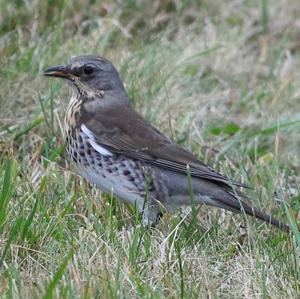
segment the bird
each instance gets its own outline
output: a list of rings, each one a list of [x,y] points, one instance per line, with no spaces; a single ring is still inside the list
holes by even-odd
[[[178,207],[203,204],[227,210],[236,213],[247,214],[289,232],[288,225],[265,213],[250,204],[248,198],[239,188],[247,186],[239,182],[230,179],[205,164],[189,151],[178,145],[145,120],[138,112],[134,110],[119,74],[112,62],[103,57],[95,55],[82,55],[71,58],[69,64],[50,67],[43,72],[45,76],[65,79],[72,87],[72,94],[65,115],[63,133],[66,150],[78,173],[83,177],[103,191],[111,193],[121,201],[135,205],[142,216],[142,225],[155,227],[163,211],[174,212]]]

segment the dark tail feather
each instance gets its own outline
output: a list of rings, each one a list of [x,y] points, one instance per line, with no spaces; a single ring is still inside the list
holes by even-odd
[[[261,220],[271,224],[284,230],[287,232],[291,231],[290,230],[290,226],[284,223],[283,223],[275,218],[271,215],[263,213],[262,211],[257,208],[251,207],[243,203],[242,206],[243,206],[241,210],[243,209],[247,215],[250,215],[255,217]]]
[[[282,229],[287,232],[291,231],[289,225],[283,223],[275,218],[271,215],[266,214],[257,208],[251,206],[246,203],[242,200],[238,198],[234,195],[230,193],[227,194],[230,196],[226,196],[223,198],[216,201],[221,204],[219,205],[224,208],[233,212],[243,213],[244,212],[248,215],[252,216],[265,222],[273,225]]]

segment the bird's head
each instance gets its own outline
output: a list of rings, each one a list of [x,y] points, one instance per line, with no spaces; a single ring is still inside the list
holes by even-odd
[[[65,79],[73,84],[79,92],[83,93],[89,97],[95,94],[100,95],[106,92],[124,94],[126,94],[121,80],[119,76],[118,72],[110,61],[102,57],[90,55],[85,55],[83,56],[79,56],[72,58],[69,64],[50,67],[44,71],[44,75],[47,76],[61,78]]]

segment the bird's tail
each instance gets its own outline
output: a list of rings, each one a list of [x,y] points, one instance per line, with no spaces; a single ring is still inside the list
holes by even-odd
[[[228,196],[225,196],[216,200],[216,205],[230,211],[238,213],[243,213],[243,212],[248,215],[252,216],[265,222],[273,225],[282,229],[287,232],[291,231],[290,230],[290,226],[278,220],[271,215],[267,214],[263,212],[259,209],[251,206],[242,199],[242,197],[244,197],[241,193],[237,194],[232,194],[232,192],[226,192]]]

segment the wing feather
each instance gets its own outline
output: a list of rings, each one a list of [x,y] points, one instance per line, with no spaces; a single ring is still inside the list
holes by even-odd
[[[191,176],[214,181],[230,188],[233,185],[248,187],[240,182],[231,180],[206,165],[195,157],[192,153],[177,145],[151,125],[147,123],[144,119],[129,106],[123,107],[122,114],[116,114],[115,110],[111,110],[101,114],[101,118],[95,116],[100,114],[83,111],[82,118],[86,127],[94,134],[94,140],[100,146],[110,152],[115,153],[120,153],[126,156],[146,162],[154,166],[163,168],[178,172],[187,175],[187,164],[189,167]]]

